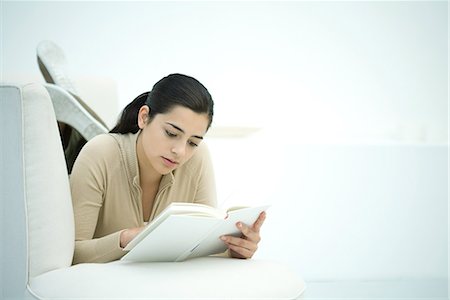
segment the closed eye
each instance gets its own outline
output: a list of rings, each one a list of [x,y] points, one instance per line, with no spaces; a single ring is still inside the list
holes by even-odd
[[[175,137],[178,135],[167,130],[165,130],[165,131],[167,135],[167,136],[171,137]]]
[[[198,147],[198,144],[195,143],[191,141],[188,141],[188,144],[193,147]]]

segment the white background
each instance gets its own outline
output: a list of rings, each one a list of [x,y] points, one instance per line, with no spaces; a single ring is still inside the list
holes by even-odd
[[[3,75],[32,72],[39,75],[34,51],[39,41],[46,39],[54,41],[65,50],[73,77],[96,75],[113,78],[118,84],[119,108],[123,107],[141,92],[149,90],[156,81],[169,73],[178,72],[194,76],[206,85],[216,101],[216,125],[250,126],[274,130],[281,139],[294,139],[299,141],[394,140],[433,143],[447,143],[447,2],[441,2],[149,2],[30,2],[2,2]]]

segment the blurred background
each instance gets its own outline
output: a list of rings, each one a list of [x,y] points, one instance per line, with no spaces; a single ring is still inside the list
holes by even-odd
[[[29,2],[1,1],[1,82],[44,82],[37,65],[36,48],[41,40],[51,40],[63,49],[69,63],[68,70],[81,97],[112,127],[121,109],[138,95],[151,89],[154,83],[170,73],[183,73],[197,78],[208,88],[215,102],[215,118],[207,140],[214,161],[220,206],[271,204],[257,258],[285,261],[309,283],[309,297],[447,297],[448,275],[448,5],[447,1],[411,2],[319,2],[215,2]]]

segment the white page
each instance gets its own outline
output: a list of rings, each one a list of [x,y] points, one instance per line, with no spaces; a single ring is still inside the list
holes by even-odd
[[[126,246],[124,250],[128,251],[132,249],[151,232],[156,228],[167,218],[172,215],[182,215],[201,216],[206,218],[210,218],[214,217],[220,219],[225,218],[227,214],[224,212],[209,206],[201,204],[187,203],[172,203],[148,225]]]
[[[219,222],[223,220],[213,218],[177,215],[171,215],[165,220],[122,258],[122,260],[126,260],[142,262],[155,261],[175,261],[179,256],[198,244],[198,241]]]

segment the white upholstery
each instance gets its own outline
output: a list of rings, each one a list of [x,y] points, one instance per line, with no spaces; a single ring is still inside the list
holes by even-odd
[[[82,264],[71,266],[74,246],[74,223],[67,172],[53,107],[48,93],[42,85],[30,84],[22,87],[2,85],[0,89],[1,103],[1,122],[6,133],[2,138],[2,190],[3,228],[7,242],[2,243],[1,298],[58,299],[203,299],[207,298],[236,299],[297,299],[305,288],[304,282],[284,266],[273,262],[254,260],[243,260],[212,257],[199,258],[178,263],[134,263],[119,261],[103,264]]]
[[[26,228],[25,205],[25,188],[24,190],[22,135],[23,129],[22,122],[21,89],[14,86],[2,86],[0,89],[0,116],[1,128],[4,129],[1,135],[0,175],[1,209],[2,213],[1,218],[2,237],[1,250],[1,262],[0,271],[1,275],[0,294],[3,298],[19,297],[23,292],[26,286],[28,280],[27,265],[27,249]]]
[[[67,171],[53,107],[46,89],[42,85],[32,84],[22,87],[23,132],[24,184],[26,188],[25,194],[28,230],[29,264],[29,273],[31,277],[56,269],[70,266],[72,261],[74,246],[74,224]]]
[[[67,270],[58,270],[33,278],[30,282],[31,289],[37,293],[49,298],[56,298],[61,295],[65,294],[77,299],[105,299],[146,298],[161,299],[165,298],[178,299],[212,299],[216,298],[225,299],[294,299],[304,291],[304,283],[287,268],[279,264],[265,261],[249,260],[242,260],[214,257],[203,257],[182,262],[166,263],[133,263],[122,261],[118,261],[106,264],[83,264],[74,266]],[[54,281],[63,283],[55,286]]]

